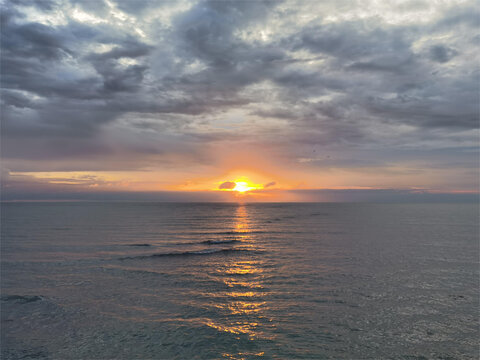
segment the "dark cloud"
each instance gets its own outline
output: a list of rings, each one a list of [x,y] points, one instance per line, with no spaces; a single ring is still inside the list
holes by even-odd
[[[372,59],[393,58],[395,55],[399,63],[405,60],[401,58],[411,57],[409,36],[414,31],[407,28],[400,28],[396,27],[388,28],[382,28],[382,25],[374,21],[373,24],[365,21],[353,21],[324,25],[309,26],[305,28],[291,40],[295,43],[294,49],[303,48],[307,49],[314,53],[319,53],[334,57],[339,64],[363,60]]]
[[[31,58],[42,61],[49,60],[57,60],[67,55],[72,54],[71,50],[67,47],[64,41],[63,36],[57,29],[41,24],[37,23],[17,24],[9,19],[2,27],[1,45],[3,54],[2,58],[18,57],[23,58]]]
[[[449,61],[455,56],[459,53],[455,50],[450,48],[442,45],[436,45],[431,47],[429,53],[431,61],[432,60],[441,63],[445,63]]]
[[[150,0],[120,0],[115,2],[118,8],[128,13],[139,14],[145,11],[153,8],[157,5],[161,5],[154,1]]]
[[[449,8],[438,21],[434,23],[433,30],[438,31],[450,30],[454,28],[459,29],[459,27],[473,29],[480,27],[479,19],[480,13],[480,7],[478,3],[474,2],[468,3],[468,2],[462,6],[461,4],[454,5]]]
[[[264,185],[264,188],[267,188],[272,187],[276,185],[276,182],[272,181],[273,182],[270,182]]]
[[[231,189],[235,188],[236,184],[235,182],[227,181],[222,183],[221,183],[218,188],[219,189]]]
[[[36,7],[40,9],[45,11],[49,11],[53,9],[57,6],[56,2],[52,0],[39,0],[35,1],[27,0],[11,0],[11,3],[15,5],[30,7]]]

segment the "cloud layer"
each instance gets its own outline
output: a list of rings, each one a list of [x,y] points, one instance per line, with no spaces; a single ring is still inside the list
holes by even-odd
[[[478,158],[479,6],[475,1],[447,1],[437,4],[427,1],[375,2],[329,1],[227,1],[169,2],[100,0],[96,1],[56,0],[33,2],[10,0],[1,5],[1,77],[2,154],[4,167],[13,172],[58,171],[173,171],[190,168],[201,174],[201,167],[213,167],[233,150],[248,147],[281,167],[313,174],[338,169],[385,172],[393,167],[405,169],[448,169],[450,188],[456,189],[455,176],[470,176],[462,187],[469,190],[478,186],[476,171]]]

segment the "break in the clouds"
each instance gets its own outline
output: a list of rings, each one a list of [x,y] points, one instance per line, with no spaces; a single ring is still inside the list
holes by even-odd
[[[7,183],[16,178],[14,174],[57,172],[154,172],[170,184],[233,170],[237,164],[255,170],[255,164],[287,179],[286,172],[306,177],[294,183],[304,188],[322,188],[322,176],[336,174],[342,186],[380,188],[428,188],[444,190],[471,190],[477,188],[479,104],[479,6],[477,1],[399,1],[391,2],[321,1],[185,1],[171,2],[141,1],[12,0],[2,2],[1,18],[2,158]]]

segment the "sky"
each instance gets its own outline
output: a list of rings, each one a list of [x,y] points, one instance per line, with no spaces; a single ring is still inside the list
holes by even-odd
[[[45,0],[41,1],[3,0],[1,4],[1,195],[3,200],[46,200],[50,199],[196,201],[388,201],[478,199],[479,181],[479,86],[480,4],[476,1],[435,1],[431,0],[381,1],[183,1]]]

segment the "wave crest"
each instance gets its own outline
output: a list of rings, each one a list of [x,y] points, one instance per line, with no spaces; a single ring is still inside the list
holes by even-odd
[[[263,251],[232,248],[228,248],[226,249],[206,249],[195,251],[174,252],[166,253],[157,253],[145,255],[133,256],[126,257],[120,258],[120,260],[141,259],[161,257],[177,257],[196,256],[218,254],[223,253],[221,254],[238,253],[242,252],[245,253],[251,253],[253,252],[258,253]]]

